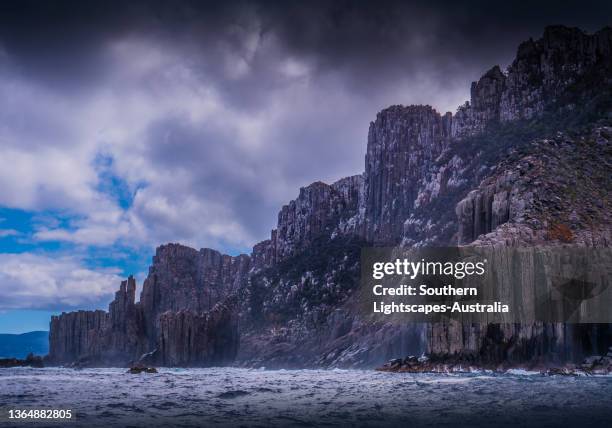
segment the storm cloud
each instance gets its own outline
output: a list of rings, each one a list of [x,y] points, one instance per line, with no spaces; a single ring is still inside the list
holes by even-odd
[[[330,181],[362,172],[368,124],[379,110],[393,104],[429,104],[441,111],[454,110],[469,97],[469,84],[494,64],[508,66],[520,41],[541,35],[545,24],[566,24],[592,31],[606,25],[612,10],[609,2],[526,2],[365,2],[361,1],[311,2],[209,2],[193,1],[157,2],[7,1],[0,3],[0,206],[53,216],[60,212],[62,221],[34,225],[30,238],[33,242],[63,242],[81,246],[111,247],[121,245],[153,247],[167,241],[178,241],[198,247],[216,247],[229,252],[244,251],[269,234],[280,206],[296,196],[300,187],[316,180]]]

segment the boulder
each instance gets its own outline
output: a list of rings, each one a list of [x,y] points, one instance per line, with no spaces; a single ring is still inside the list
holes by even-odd
[[[157,369],[153,367],[138,366],[134,366],[129,369],[127,373],[132,374],[139,374],[144,373],[151,374],[158,373]]]

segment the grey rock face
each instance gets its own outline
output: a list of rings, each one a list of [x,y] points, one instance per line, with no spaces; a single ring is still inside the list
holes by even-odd
[[[50,328],[50,348],[48,362],[58,364],[77,363],[91,365],[128,365],[146,353],[154,353],[154,364],[169,363],[180,365],[199,365],[222,364],[233,360],[237,349],[237,332],[238,312],[234,304],[230,304],[230,298],[246,281],[251,259],[245,255],[231,257],[209,249],[196,250],[176,244],[168,244],[158,248],[141,294],[140,302],[135,302],[136,281],[131,277],[122,283],[107,311],[82,311],[67,313],[52,318]]]
[[[479,189],[471,191],[466,198],[459,202],[456,207],[456,212],[459,224],[458,239],[458,244],[465,244],[474,241],[478,236],[488,233],[509,220],[512,206],[512,212],[513,218],[525,200],[511,199],[511,185],[516,178],[517,173],[510,171],[500,177],[487,179],[487,183],[482,183]]]
[[[105,330],[108,322],[108,314],[103,311],[99,310],[97,311],[81,311],[65,313],[59,316],[52,316],[50,327],[50,342],[48,360],[54,363],[69,363],[74,362],[83,357],[87,357],[93,353],[100,351],[100,346],[96,332]]]
[[[568,244],[591,247],[609,247],[612,243],[612,219],[610,215],[612,184],[609,172],[612,168],[612,128],[598,127],[578,137],[559,133],[554,138],[535,141],[523,149],[522,155],[503,161],[494,173],[466,196],[456,207],[459,226],[459,243],[474,246],[506,246],[559,245]],[[430,324],[428,331],[428,352],[438,355],[453,355],[470,356],[493,362],[578,361],[585,356],[597,351],[597,343],[605,344],[612,342],[612,330],[609,324],[592,324],[588,325],[538,322],[530,324]]]
[[[158,344],[160,355],[159,363],[164,366],[213,366],[223,365],[234,360],[238,350],[239,342],[238,319],[235,315],[237,308],[234,301],[225,301],[215,305],[212,310],[203,314],[187,310],[183,310],[176,312],[165,312],[160,317],[160,332]]]
[[[291,255],[301,247],[307,246],[312,238],[322,232],[331,222],[332,218],[341,207],[337,205],[342,200],[332,187],[322,182],[316,182],[301,189],[297,199],[284,206],[279,213],[276,244],[276,252],[277,260],[281,260]]]
[[[581,78],[591,72],[593,68],[609,69],[612,50],[612,29],[607,27],[591,35],[587,34],[576,28],[569,28],[561,26],[547,27],[542,38],[536,41],[530,40],[522,43],[519,47],[516,59],[509,68],[506,83],[506,89],[501,97],[500,119],[505,122],[520,119],[528,119],[541,114],[547,106],[562,100],[564,92]],[[577,106],[570,104],[556,106],[560,108],[573,110]]]
[[[218,302],[239,289],[250,269],[250,258],[245,255],[234,257],[222,254],[217,251],[205,248],[198,251],[179,244],[167,244],[157,248],[149,274],[144,283],[141,298],[141,303],[147,316],[155,316],[162,312],[168,311],[191,310],[198,312],[208,311]]]
[[[140,308],[135,303],[135,292],[136,286],[134,278],[131,277],[121,283],[120,287],[109,307],[109,312],[99,311],[82,311],[67,313],[52,317],[50,328],[50,347],[48,361],[55,363],[64,363],[81,362],[98,364],[115,361],[127,361],[143,349],[142,342],[144,330]]]
[[[355,217],[358,213],[359,198],[363,187],[363,179],[361,175],[344,178],[330,185],[322,182],[316,182],[306,187],[300,189],[298,197],[282,208],[278,215],[277,228],[272,231],[270,239],[259,243],[254,246],[252,256],[254,268],[260,268],[269,267],[298,253],[309,246],[314,238],[323,234],[330,236],[335,232],[348,233],[353,232],[358,223]]]
[[[453,117],[452,126],[452,137],[458,137],[475,134],[483,131],[486,127],[499,122],[500,120],[501,99],[506,89],[506,77],[498,66],[495,66],[481,77],[478,82],[473,82],[471,88],[471,105],[469,102],[459,107],[456,113]]]
[[[609,77],[593,86],[586,78],[609,71],[610,53],[606,46],[609,30],[603,30],[592,36],[574,30],[549,28],[543,39],[533,42],[541,59],[526,66],[530,54],[520,51],[507,74],[495,66],[472,86],[471,101],[454,116],[441,116],[428,106],[395,106],[381,112],[370,126],[363,191],[360,197],[358,215],[352,218],[355,225],[344,236],[355,234],[370,243],[394,245],[399,242],[408,246],[468,244],[475,241],[475,245],[528,245],[550,241],[551,220],[566,214],[577,244],[609,245],[609,218],[602,214],[607,210],[593,206],[599,200],[604,208],[608,202],[593,189],[605,189],[610,154],[606,146],[606,129],[595,128],[593,138],[584,134],[584,141],[561,136],[556,139],[537,143],[524,154],[505,153],[511,147],[525,145],[520,133],[495,147],[481,147],[472,137],[511,122],[568,112],[561,100],[570,99],[584,100],[594,96],[593,88],[610,87]],[[377,347],[392,349],[401,341],[400,337],[383,334],[383,327],[370,325],[356,315],[336,316],[337,308],[351,307],[349,298],[327,307],[323,304],[314,309],[309,303],[273,333],[249,334],[246,349],[259,349],[240,357],[244,361],[296,362],[290,356],[300,354],[300,364],[350,365],[374,355]],[[421,332],[429,352],[444,354],[467,352],[493,361],[505,358],[523,361],[533,358],[579,358],[584,337],[609,340],[609,328],[594,329],[591,337],[568,325],[540,324],[507,326],[431,324]],[[281,273],[281,279],[267,275],[266,288],[278,290],[263,302],[268,314],[287,304],[286,296],[299,289],[305,278],[326,287],[331,283],[328,275],[315,273],[305,267],[300,279],[292,279],[289,272]],[[579,182],[570,176],[577,167],[600,179],[575,188],[580,196],[567,201],[567,195]],[[331,339],[323,333],[329,330],[343,333]],[[326,356],[318,361],[309,353],[314,349],[316,354]],[[589,148],[593,141],[600,141],[597,151]],[[588,230],[587,224],[598,224],[596,229]],[[518,159],[503,163],[508,155]],[[496,144],[496,133],[488,140]],[[412,344],[418,348],[419,341],[413,338]],[[565,214],[564,206],[573,207]]]
[[[487,324],[433,323],[428,326],[428,354],[440,357],[456,356],[462,358],[468,358],[474,362],[498,364],[510,366],[522,363],[528,363],[535,366],[555,363],[576,362],[598,350],[600,346],[603,350],[612,337],[612,329],[610,324],[571,324],[538,322],[531,324]]]
[[[366,240],[374,242],[397,243],[402,235],[404,222],[411,214],[424,178],[435,160],[449,144],[451,121],[450,115],[441,116],[429,106],[393,106],[379,113],[375,121],[370,125],[366,157],[364,200],[364,233]]]
[[[246,281],[250,266],[250,257],[246,255],[232,257],[210,249],[197,250],[177,244],[169,244],[158,247],[147,277],[144,282],[140,301],[147,330],[147,336],[150,349],[154,348],[159,335],[159,316],[166,311],[176,312],[186,310],[199,314],[209,311],[219,302],[239,290]]]
[[[541,116],[547,109],[557,111],[571,111],[576,108],[576,98],[566,96],[567,91],[576,85],[583,78],[590,75],[605,78],[606,70],[609,74],[612,48],[612,29],[606,28],[591,35],[587,34],[576,28],[569,28],[561,26],[547,27],[542,38],[536,41],[530,39],[520,45],[515,59],[505,74],[497,66],[488,71],[479,81],[472,84],[471,93],[471,101],[460,107],[453,117],[452,136],[458,138],[476,134],[495,124],[509,122]],[[593,96],[594,87],[588,88],[579,88],[583,96]]]
[[[458,238],[460,244],[485,245],[530,245],[554,242],[586,246],[609,246],[612,229],[610,212],[612,184],[608,171],[612,168],[612,128],[602,125],[578,136],[570,136],[561,132],[552,138],[533,141],[530,145],[523,148],[523,153],[514,159],[506,159],[499,164],[495,172],[457,204],[456,211],[459,227]]]
[[[367,245],[441,246],[456,245],[527,245],[569,242],[580,245],[608,246],[612,243],[610,211],[611,129],[594,121],[612,119],[612,49],[612,31],[608,27],[592,35],[564,27],[549,27],[540,40],[523,43],[508,71],[495,66],[472,84],[470,101],[452,113],[441,115],[429,106],[393,106],[381,111],[370,125],[364,173],[327,184],[318,181],[301,189],[296,199],[283,206],[270,238],[255,245],[251,255],[228,256],[211,249],[196,250],[173,243],[159,247],[137,304],[134,300],[135,284],[123,283],[107,313],[80,311],[52,318],[50,360],[64,362],[86,359],[124,363],[149,351],[162,364],[175,365],[227,364],[235,358],[238,364],[294,367],[379,365],[390,358],[425,352],[476,356],[491,361],[507,359],[518,361],[536,358],[577,358],[583,350],[583,339],[608,346],[612,341],[610,326],[597,326],[587,332],[580,327],[557,324],[513,325],[438,324],[401,326],[372,322],[356,313],[360,247]],[[564,129],[568,118],[590,131],[541,139],[538,129]],[[230,304],[232,294],[243,298]]]

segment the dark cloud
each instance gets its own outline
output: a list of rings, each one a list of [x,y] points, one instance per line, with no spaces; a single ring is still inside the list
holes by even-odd
[[[50,227],[37,233],[38,240],[69,240],[80,244],[107,245],[123,239],[153,246],[167,240],[183,240],[194,245],[243,248],[266,236],[282,203],[297,195],[299,187],[319,179],[327,181],[362,172],[368,124],[379,110],[391,104],[428,103],[443,111],[453,110],[469,96],[469,83],[494,64],[508,65],[522,39],[540,36],[546,24],[565,24],[593,31],[607,24],[612,11],[611,2],[570,2],[312,1],[238,1],[234,2],[172,1],[53,1],[24,0],[0,2],[0,117],[6,125],[0,128],[0,159],[21,174],[17,185],[12,174],[0,174],[0,204],[35,211],[53,208],[79,212],[79,221],[68,231]],[[113,158],[111,182],[94,166],[100,154]],[[121,194],[131,194],[131,206],[118,205],[114,182],[121,183]]]
[[[443,83],[465,72],[472,78],[475,72],[499,62],[508,63],[519,41],[531,36],[539,36],[546,24],[564,24],[595,30],[607,24],[612,13],[612,4],[608,1],[567,1],[499,2],[483,1],[461,2],[429,1],[261,1],[214,2],[193,0],[165,1],[26,1],[5,1],[0,4],[0,40],[9,53],[19,59],[24,71],[62,83],[88,86],[103,78],[108,59],[103,48],[108,41],[128,36],[151,38],[193,57],[198,51],[207,57],[204,61],[197,60],[199,66],[211,71],[225,50],[240,51],[244,46],[243,33],[256,27],[262,38],[276,37],[283,50],[279,54],[299,57],[312,63],[321,71],[344,73],[353,90],[374,91],[391,80],[424,70],[435,75]],[[239,94],[247,104],[253,94],[267,90],[272,83],[268,78],[269,57],[254,55],[247,59],[256,71],[250,77],[260,83],[246,92],[243,79],[225,87],[230,95]]]
[[[149,129],[145,155],[154,167],[179,175],[188,174],[188,182],[180,182],[180,186],[188,186],[192,195],[202,200],[213,201],[219,205],[231,208],[232,212],[243,213],[241,220],[247,230],[259,232],[260,236],[265,232],[261,225],[269,225],[269,220],[266,216],[274,207],[265,205],[261,187],[262,183],[269,181],[269,177],[261,176],[264,167],[259,156],[248,156],[235,142],[240,138],[232,133],[231,128],[208,123],[204,124],[192,123],[180,117],[168,117],[151,125]],[[183,197],[183,191],[178,187],[172,194],[179,199]],[[270,165],[269,170],[275,167]]]

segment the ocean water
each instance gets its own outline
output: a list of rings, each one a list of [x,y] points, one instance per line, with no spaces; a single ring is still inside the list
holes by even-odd
[[[160,369],[158,374],[128,375],[124,369],[113,369],[18,368],[0,370],[0,426],[40,426],[99,427],[126,426],[144,427],[161,426],[372,426],[581,426],[612,427],[612,376],[549,377],[517,370],[503,375],[483,373],[449,375],[384,373],[372,371],[346,370],[276,370],[224,368],[198,369]],[[8,418],[9,409],[71,409],[75,417],[71,421],[57,422],[48,420],[27,422]]]

